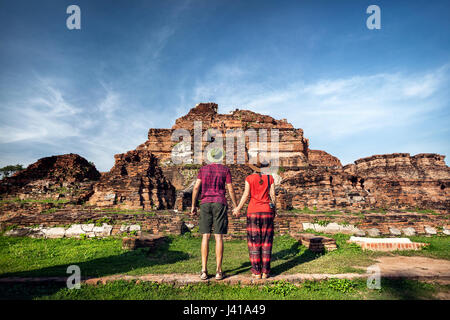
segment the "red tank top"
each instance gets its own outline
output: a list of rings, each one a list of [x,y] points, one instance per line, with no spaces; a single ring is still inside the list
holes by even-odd
[[[267,175],[261,175],[254,173],[256,174],[249,175],[246,179],[250,186],[250,201],[248,206],[247,213],[266,212],[272,212],[269,205],[270,201],[268,183]],[[270,180],[270,184],[274,183],[273,177],[270,174],[269,178]],[[262,184],[259,183],[262,179]]]

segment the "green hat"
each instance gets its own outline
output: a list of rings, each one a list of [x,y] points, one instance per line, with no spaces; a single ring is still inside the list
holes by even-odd
[[[208,151],[207,156],[208,162],[213,163],[220,163],[223,161],[224,155],[224,150],[221,148],[216,148],[213,148]]]

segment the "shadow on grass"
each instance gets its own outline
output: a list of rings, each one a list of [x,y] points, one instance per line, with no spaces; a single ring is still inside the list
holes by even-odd
[[[98,258],[86,261],[74,262],[32,270],[1,274],[0,277],[46,277],[50,276],[59,277],[67,277],[66,269],[70,265],[76,265],[80,267],[82,277],[97,277],[110,275],[120,273],[126,273],[136,269],[158,265],[171,264],[180,261],[188,259],[189,255],[186,252],[169,250],[170,243],[172,242],[172,238],[166,238],[165,241],[153,250],[146,248],[140,248],[130,251],[125,251],[121,254]]]
[[[283,250],[275,254],[273,260],[286,260],[286,261],[272,268],[271,269],[271,274],[275,276],[283,273],[301,264],[306,263],[315,259],[321,256],[321,255],[313,252],[307,249],[300,255],[298,255],[301,246],[299,242],[295,242],[290,249]]]
[[[279,251],[272,254],[272,262],[280,260],[286,260],[286,261],[276,266],[271,268],[271,275],[278,275],[290,269],[295,267],[300,264],[308,262],[315,259],[321,255],[319,255],[309,250],[304,251],[301,255],[297,255],[300,251],[301,244],[299,242],[295,242],[290,248]],[[238,274],[246,272],[251,269],[251,264],[249,261],[242,263],[239,267],[232,269],[224,270],[228,274]]]
[[[246,272],[250,270],[251,266],[250,262],[245,262],[241,264],[242,265],[238,267],[233,269],[227,269],[223,271],[228,275],[235,275],[240,274]]]
[[[381,278],[381,288],[384,298],[398,300],[407,300],[430,299],[436,299],[433,294],[437,293],[437,289],[435,285],[417,280],[407,279]]]
[[[11,277],[60,277],[65,278],[71,275],[66,273],[68,265],[76,265],[81,269],[81,278],[98,277],[126,273],[133,270],[157,265],[172,264],[184,260],[189,259],[189,255],[185,252],[168,250],[172,239],[168,238],[159,247],[151,251],[147,248],[141,248],[131,251],[124,251],[122,254],[94,259],[87,261],[75,262],[48,267],[33,270],[1,274],[0,278]],[[50,294],[57,290],[65,287],[65,283],[60,283],[30,284],[26,283],[16,284],[8,284],[2,283],[0,286],[0,299],[28,299],[34,296],[27,293],[26,287],[30,287],[30,293],[34,292],[39,295],[44,294]],[[15,287],[18,291],[14,295]]]

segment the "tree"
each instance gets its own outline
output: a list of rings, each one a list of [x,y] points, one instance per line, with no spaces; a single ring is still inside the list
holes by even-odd
[[[22,165],[21,164],[17,164],[15,165],[10,165],[0,168],[0,173],[2,178],[7,177],[16,172],[20,171],[24,169]]]

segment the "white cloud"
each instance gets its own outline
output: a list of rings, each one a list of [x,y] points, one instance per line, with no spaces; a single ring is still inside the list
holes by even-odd
[[[248,109],[279,118],[286,118],[297,127],[304,128],[306,137],[326,137],[327,141],[335,140],[346,141],[365,132],[411,123],[433,112],[447,102],[448,66],[422,73],[411,74],[395,73],[383,73],[372,75],[359,75],[343,78],[318,80],[312,83],[299,81],[273,87],[266,82],[251,80],[259,68],[254,65],[242,65],[234,63],[218,65],[208,72],[206,78],[196,83],[193,91],[181,93],[179,106],[165,114],[158,113],[151,108],[146,108],[108,85],[100,83],[96,98],[88,96],[74,97],[69,95],[70,83],[62,85],[57,80],[37,78],[34,86],[25,91],[22,96],[6,101],[0,110],[0,143],[23,143],[27,145],[51,145],[53,150],[78,153],[95,162],[99,170],[106,171],[114,164],[114,153],[123,153],[146,141],[148,128],[158,127],[163,117],[184,115],[187,107],[193,107],[197,102],[212,101],[219,103],[220,112],[225,113],[235,108]],[[4,152],[1,159],[14,156]]]
[[[157,116],[150,110],[134,105],[129,101],[125,101],[120,94],[102,83],[99,90],[103,92],[100,99],[96,101],[87,97],[83,99],[70,99],[64,93],[64,89],[58,88],[56,81],[38,78],[33,88],[25,95],[16,101],[9,101],[6,107],[2,108],[0,113],[4,121],[0,127],[0,143],[5,144],[10,143],[28,145],[48,145],[50,149],[55,150],[60,154],[65,150],[85,155],[89,161],[94,161],[100,170],[108,170],[114,162],[114,153],[121,153],[134,148],[146,140],[147,130],[154,125],[153,119]],[[76,104],[70,100],[78,100]]]
[[[78,92],[76,96],[69,94],[78,87],[76,77],[50,78],[43,78],[36,74],[26,80],[11,87],[18,92],[1,98],[0,119],[0,143],[2,149],[0,163],[15,158],[20,159],[29,159],[23,163],[34,163],[33,155],[40,154],[73,152],[81,154],[91,161],[95,162],[100,171],[108,170],[114,162],[114,154],[133,149],[146,140],[148,128],[159,125],[157,119],[166,116],[142,105],[133,96],[136,86],[149,79],[156,81],[156,71],[164,50],[180,25],[180,15],[189,8],[190,1],[183,1],[169,13],[164,25],[151,30],[143,31],[141,45],[132,55],[128,53],[122,59],[134,59],[136,70],[128,68],[120,75],[120,79],[112,78],[103,70],[108,67],[108,62],[102,62],[97,70],[101,81],[98,89],[87,92]],[[92,79],[91,88],[97,85],[96,79]],[[55,50],[42,52],[43,56],[48,55]],[[21,147],[28,157],[23,156],[24,152],[20,153]],[[53,52],[52,60],[56,58]]]
[[[7,120],[7,124],[0,126],[0,143],[7,143],[16,142],[24,140],[40,140],[71,137],[78,136],[80,133],[76,126],[68,119],[75,116],[80,113],[80,109],[67,102],[62,92],[54,87],[50,82],[38,78],[34,94],[30,97],[25,97],[20,101],[7,103],[1,111],[2,118]]]
[[[368,130],[379,130],[391,126],[400,126],[412,123],[424,115],[442,107],[448,100],[436,97],[446,94],[448,86],[448,75],[449,65],[423,73],[406,74],[402,73],[381,73],[373,75],[357,75],[345,78],[323,79],[312,83],[296,82],[288,84],[284,87],[270,88],[262,81],[257,84],[249,80],[243,66],[238,73],[239,67],[233,64],[228,69],[224,66],[213,69],[205,79],[197,84],[193,96],[193,101],[203,101],[208,100],[217,102],[222,112],[232,107],[246,108],[280,118],[286,118],[297,127],[304,128],[306,136],[324,136],[334,139],[346,138]]]

